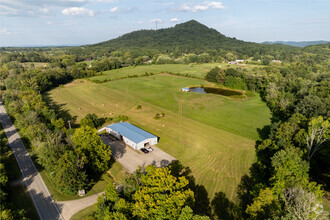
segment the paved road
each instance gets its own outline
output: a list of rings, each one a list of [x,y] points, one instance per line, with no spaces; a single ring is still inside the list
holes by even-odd
[[[39,215],[41,220],[48,220],[63,219],[61,215],[61,204],[56,204],[52,198],[42,178],[35,167],[31,159],[29,154],[23,144],[14,126],[10,120],[0,100],[0,118],[10,146],[15,156],[23,177],[23,181],[27,188],[28,189],[37,211]]]

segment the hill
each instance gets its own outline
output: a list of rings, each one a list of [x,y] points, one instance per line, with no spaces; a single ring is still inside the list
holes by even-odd
[[[137,50],[146,50],[166,52],[182,52],[187,53],[191,52],[200,53],[212,50],[217,50],[222,49],[229,50],[248,55],[252,55],[261,50],[272,47],[283,48],[288,46],[273,46],[241,41],[234,38],[227,37],[216,30],[208,27],[194,20],[192,20],[187,22],[175,25],[174,27],[156,30],[141,30],[132,32],[111,40],[92,45],[89,47],[108,47],[111,51],[116,50],[123,50],[121,51],[130,50],[130,51]]]
[[[325,44],[330,43],[329,41],[267,41],[262,43],[263,44],[280,44],[293,46],[298,47],[304,47],[312,45]]]

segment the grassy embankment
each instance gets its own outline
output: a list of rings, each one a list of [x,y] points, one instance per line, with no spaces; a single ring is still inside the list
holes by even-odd
[[[60,104],[72,114],[78,116],[78,120],[88,113],[95,113],[102,117],[121,114],[129,116],[130,122],[160,137],[160,142],[157,146],[178,159],[185,165],[190,167],[197,182],[205,187],[211,199],[215,192],[223,191],[229,199],[234,199],[236,188],[243,174],[247,174],[248,170],[255,158],[254,143],[259,138],[257,130],[270,123],[270,111],[257,94],[247,99],[234,99],[217,95],[180,92],[180,88],[187,86],[202,85],[209,85],[205,80],[173,76],[162,74],[152,76],[126,79],[100,84],[96,84],[88,82],[76,83],[60,88],[55,89],[49,93],[54,101]],[[165,117],[158,120],[154,119],[155,113],[166,112]],[[133,68],[120,70],[131,76]],[[142,109],[137,109],[136,105],[142,105]],[[209,64],[211,69],[216,64]],[[185,68],[190,68],[188,64]]]

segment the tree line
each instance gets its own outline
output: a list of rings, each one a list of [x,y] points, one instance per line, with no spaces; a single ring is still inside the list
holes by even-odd
[[[328,45],[306,47],[300,51],[292,50],[282,64],[268,64],[259,68],[213,69],[206,75],[206,80],[236,89],[249,90],[259,93],[273,113],[272,125],[260,130],[261,140],[256,143],[257,162],[251,167],[249,175],[243,177],[237,192],[239,200],[237,203],[230,202],[220,191],[210,203],[202,187],[194,184],[193,177],[185,172],[187,168],[174,166],[160,169],[148,167],[127,178],[122,192],[117,192],[111,184],[106,188],[106,196],[100,199],[94,219],[104,215],[110,218],[145,219],[203,219],[204,214],[212,217],[231,219],[292,219],[311,218],[322,219],[326,214],[323,209],[321,200],[325,190],[329,189],[329,105],[329,61]],[[93,127],[98,127],[97,119],[93,115],[85,116],[80,128],[69,128],[67,120],[75,120],[61,111],[56,105],[46,100],[44,95],[46,91],[75,79],[89,77],[110,69],[120,68],[126,65],[140,65],[150,58],[163,63],[183,57],[183,62],[213,62],[216,57],[229,60],[244,55],[234,51],[218,50],[192,54],[175,53],[170,51],[164,55],[158,52],[141,54],[130,51],[106,51],[106,46],[103,50],[91,52],[88,48],[82,54],[77,55],[83,48],[70,49],[66,48],[49,50],[0,53],[0,60],[1,93],[8,112],[13,118],[17,127],[23,136],[28,139],[39,164],[44,168],[50,178],[60,191],[66,194],[76,194],[79,189],[89,189],[99,176],[111,166],[110,158],[111,154],[110,148],[103,143]],[[25,62],[47,62],[46,67],[39,67]],[[95,55],[95,60],[83,61]],[[276,53],[270,56],[277,57]]]
[[[234,89],[251,90],[259,93],[272,112],[272,124],[259,131],[262,140],[256,142],[256,150],[257,160],[250,169],[250,174],[243,177],[238,188],[239,202],[225,212],[237,214],[230,217],[238,219],[242,218],[253,219],[328,219],[328,213],[324,211],[322,201],[325,191],[329,191],[329,163],[330,159],[329,148],[330,124],[329,120],[330,112],[330,78],[328,62],[318,63],[314,61],[307,62],[305,57],[300,57],[302,61],[282,64],[274,64],[259,68],[249,69],[245,68],[229,69],[224,70],[216,67],[206,74],[206,80],[220,84]]]

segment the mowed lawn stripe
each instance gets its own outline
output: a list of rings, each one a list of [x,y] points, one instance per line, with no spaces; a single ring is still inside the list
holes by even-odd
[[[256,127],[260,129],[265,125],[270,123],[270,112],[265,103],[262,103],[258,96],[244,100],[230,98],[213,94],[184,93],[179,90],[188,85],[213,85],[203,80],[172,76],[162,74],[162,75],[143,77],[136,79],[127,79],[114,82],[105,83],[101,85],[110,89],[114,92],[118,91],[126,93],[124,99],[130,95],[136,100],[140,100],[160,107],[178,113],[179,107],[178,101],[181,101],[183,115],[203,123],[231,132],[235,134],[257,140],[259,137]]]
[[[114,116],[123,114],[129,116],[130,122],[160,137],[158,147],[180,160],[185,165],[190,167],[198,185],[203,184],[212,198],[215,192],[223,191],[229,198],[234,197],[237,185],[242,175],[246,174],[255,157],[254,152],[254,139],[238,135],[219,128],[220,125],[214,126],[222,118],[214,117],[211,112],[218,113],[216,107],[220,104],[212,102],[218,102],[229,107],[234,102],[240,101],[226,98],[204,95],[206,102],[204,103],[202,94],[186,94],[179,91],[181,85],[198,83],[200,80],[169,76],[153,76],[121,80],[104,84],[83,83],[70,87],[58,88],[50,92],[51,98],[60,104],[64,104],[63,108],[69,110],[72,115],[77,115],[79,120],[88,113],[95,113],[102,117],[110,115],[110,111]],[[207,123],[195,119],[193,114],[189,113],[188,103],[202,103],[205,109],[209,107],[210,116],[204,113],[204,117],[211,117],[214,123]],[[263,104],[257,96],[248,101],[245,105]],[[158,120],[154,119],[155,113],[166,112],[165,117]],[[248,136],[255,136],[256,128],[251,120],[249,130],[254,130]],[[142,93],[139,89],[152,83],[154,82],[153,90],[145,89]],[[263,121],[266,125],[270,118],[265,117],[263,112],[259,121]],[[182,115],[178,115],[179,101],[183,104]],[[243,112],[235,117],[247,117],[248,115]],[[239,125],[229,125],[238,131]],[[142,109],[136,109],[137,104],[142,105]],[[166,94],[157,95],[161,91]],[[145,97],[141,96],[144,91]],[[153,92],[157,94],[147,94]]]

